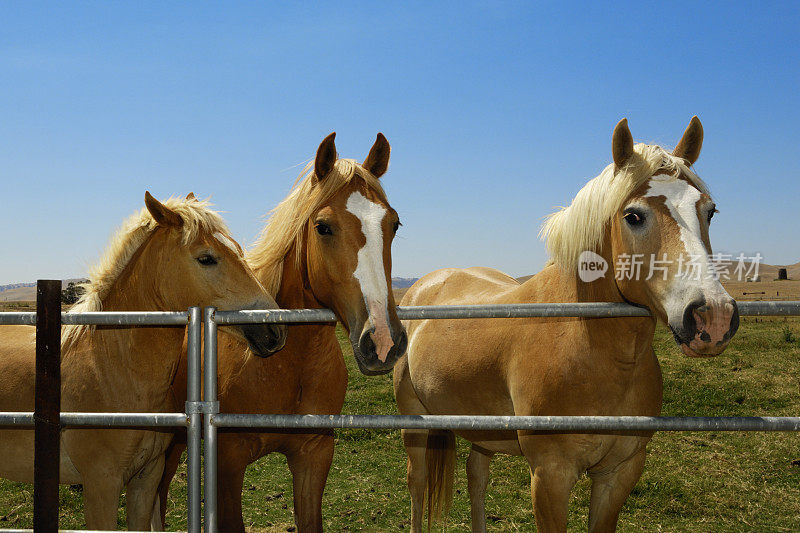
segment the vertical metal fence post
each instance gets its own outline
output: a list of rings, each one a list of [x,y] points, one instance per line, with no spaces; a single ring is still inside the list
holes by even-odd
[[[202,322],[201,311],[199,307],[190,307],[189,314],[187,352],[187,400],[186,411],[189,418],[189,424],[187,430],[187,461],[188,507],[187,528],[189,533],[200,533],[201,529],[201,449],[202,415],[197,408],[201,399],[201,354]]]
[[[35,435],[34,450],[34,531],[43,533],[58,532],[59,507],[60,426],[61,362],[60,352],[61,336],[61,292],[62,282],[58,280],[37,280],[37,293],[35,381],[34,431]]]
[[[217,533],[217,429],[213,424],[213,415],[218,412],[217,387],[217,325],[215,321],[215,309],[208,306],[205,310],[204,323],[204,375],[203,392],[205,408],[204,429],[204,527],[205,533]]]

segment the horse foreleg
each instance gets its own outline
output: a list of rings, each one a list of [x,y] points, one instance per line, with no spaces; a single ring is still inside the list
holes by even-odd
[[[87,528],[91,530],[117,530],[119,499],[123,483],[118,476],[107,475],[106,473],[85,473],[83,477],[84,513]]]
[[[643,447],[638,453],[621,464],[614,471],[599,473],[588,473],[592,480],[589,519],[589,532],[594,533],[615,531],[620,511],[633,488],[641,476],[644,466],[646,453]]]
[[[489,465],[493,453],[478,447],[473,444],[466,464],[469,498],[470,496],[472,529],[473,533],[486,533],[485,505],[485,494],[489,479]]]
[[[237,434],[219,434],[218,475],[218,522],[219,530],[228,533],[245,533],[242,511],[242,496],[243,482],[246,469],[251,460],[250,445]],[[253,460],[259,456],[255,455]]]
[[[427,466],[426,459],[428,435],[428,430],[402,430],[402,437],[408,458],[407,467],[407,483],[411,501],[411,533],[423,533],[422,521],[425,507],[425,497],[427,485]]]
[[[322,532],[322,498],[334,451],[334,438],[332,433],[313,436],[302,443],[300,447],[286,454],[288,465],[293,477],[294,513],[295,521],[299,532]]]
[[[144,531],[148,530],[163,531],[163,526],[160,517],[160,512],[158,517],[154,516],[155,505],[157,500],[157,489],[164,470],[164,455],[160,454],[157,458],[148,463],[128,482],[126,495],[127,525],[129,530],[138,531]],[[151,523],[153,518],[157,519],[156,524]]]
[[[166,515],[169,491],[170,484],[179,466],[181,456],[186,447],[184,442],[176,442],[178,437],[175,437],[165,452],[165,459],[164,470],[158,488],[158,514],[162,525],[166,523]]]
[[[531,488],[534,512],[538,531],[542,533],[556,532],[561,533],[567,531],[567,524],[569,495],[579,476],[580,472],[575,465],[559,461],[534,462],[526,455],[532,471],[532,476]]]

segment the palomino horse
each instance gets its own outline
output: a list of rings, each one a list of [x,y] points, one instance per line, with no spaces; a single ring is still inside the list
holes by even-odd
[[[387,171],[391,147],[381,133],[363,163],[337,158],[333,133],[320,143],[313,167],[273,211],[269,221],[247,258],[258,278],[282,308],[331,308],[348,332],[357,364],[364,375],[382,374],[391,370],[406,348],[406,334],[397,317],[391,286],[391,244],[399,225],[398,215],[390,206],[378,178]],[[285,349],[269,359],[247,357],[246,346],[239,339],[219,335],[219,389],[220,411],[228,413],[300,413],[333,414],[341,412],[347,383],[346,367],[333,324],[290,325]],[[296,433],[219,433],[219,528],[226,532],[244,531],[241,502],[244,473],[247,465],[270,452],[284,453],[293,477],[295,519],[299,532],[322,530],[321,499],[334,451],[333,432],[327,431]],[[162,503],[180,455],[180,448],[170,454],[161,491]],[[185,394],[185,370],[182,365],[176,379],[175,394]]]
[[[91,273],[87,292],[72,311],[166,311],[187,309],[191,306],[214,306],[226,309],[273,308],[277,305],[253,275],[238,244],[231,237],[221,217],[192,195],[184,200],[171,199],[161,204],[146,192],[146,208],[128,220],[111,243],[102,261]],[[184,328],[66,326],[62,343],[62,409],[66,411],[112,412],[165,412],[171,405],[170,385],[175,373],[184,336]],[[172,434],[138,429],[70,429],[62,432],[60,483],[84,485],[86,525],[91,529],[116,529],[119,497],[123,487],[127,485],[127,526],[133,530],[149,530],[158,516],[154,506],[157,486],[163,471],[165,450]],[[0,411],[31,411],[34,405],[35,335],[31,327],[3,327],[0,348]],[[0,477],[31,483],[33,478],[34,435],[32,430],[4,430],[0,432]],[[231,335],[247,343],[256,354],[267,355],[282,347],[286,329],[257,326],[228,329]]]
[[[658,146],[634,144],[625,119],[615,127],[612,144],[614,163],[580,190],[570,206],[550,216],[542,231],[553,262],[523,285],[501,272],[486,268],[440,270],[423,277],[406,293],[402,305],[420,305],[539,302],[628,302],[650,309],[653,318],[540,318],[505,320],[414,321],[408,325],[409,354],[398,362],[394,376],[395,394],[401,414],[561,415],[659,415],[662,399],[662,377],[652,346],[657,317],[668,324],[684,353],[690,356],[714,356],[722,352],[739,325],[736,304],[711,273],[708,226],[716,209],[704,184],[690,168],[699,155],[703,138],[701,122],[694,116],[677,148],[670,154]],[[620,510],[643,470],[646,445],[652,434],[554,434],[505,431],[501,432],[458,432],[473,443],[467,466],[473,531],[485,531],[484,498],[493,453],[524,455],[530,465],[533,504],[538,531],[566,531],[569,493],[579,476],[586,471],[592,480],[589,531],[614,531]],[[447,507],[451,493],[455,455],[453,432],[403,431],[408,458],[408,482],[412,505],[412,531],[421,531],[426,490],[430,516]],[[641,261],[640,276],[620,268],[596,279],[578,276],[582,252],[593,252],[597,263],[616,266]],[[691,255],[695,276],[684,269]]]

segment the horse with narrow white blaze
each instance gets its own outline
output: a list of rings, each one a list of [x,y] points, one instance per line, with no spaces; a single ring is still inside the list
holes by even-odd
[[[542,230],[552,262],[523,284],[500,272],[488,268],[444,269],[424,276],[406,293],[401,305],[486,304],[549,302],[629,302],[649,309],[653,317],[430,320],[408,321],[409,353],[397,362],[393,382],[399,411],[404,414],[541,415],[659,415],[662,398],[661,372],[651,344],[657,318],[668,324],[685,355],[712,356],[722,352],[739,326],[736,305],[711,272],[709,226],[716,209],[707,188],[691,167],[699,156],[703,135],[701,123],[695,116],[672,154],[655,145],[634,144],[625,119],[618,124],[612,138],[613,163],[580,190],[571,205],[550,216]],[[621,508],[642,472],[650,433],[557,434],[505,431],[459,431],[473,446],[466,465],[473,531],[485,531],[484,500],[491,456],[496,453],[524,455],[530,465],[532,497],[538,532],[565,531],[570,490],[584,471],[592,478],[589,531],[614,531]],[[452,492],[455,439],[451,431],[403,430],[403,438],[408,456],[408,485],[411,495],[412,531],[420,533],[426,498],[430,519],[447,508]],[[634,257],[639,273],[621,271]],[[689,276],[685,268],[690,260],[696,265]]]
[[[391,244],[400,224],[397,213],[390,205],[379,179],[387,171],[391,146],[380,133],[364,162],[337,158],[334,133],[320,143],[315,159],[287,197],[273,211],[261,236],[247,257],[257,276],[282,308],[331,308],[348,333],[359,370],[368,375],[387,373],[406,349],[406,334],[398,318],[391,288]],[[347,372],[333,323],[290,325],[286,348],[268,360],[249,357],[243,343],[226,335],[219,335],[219,390],[220,410],[225,413],[340,414],[347,384]],[[245,470],[250,463],[271,452],[284,453],[292,473],[295,519],[299,532],[322,530],[321,498],[333,456],[333,432],[308,430],[303,432],[263,433],[221,432],[219,436],[219,530],[227,532],[244,531],[241,495]],[[161,494],[164,502],[183,447],[182,443],[170,452]],[[173,390],[182,402],[185,386],[185,365],[180,366]]]
[[[92,271],[86,293],[70,312],[103,311],[165,311],[186,310],[192,306],[213,306],[224,309],[276,308],[276,303],[254,276],[239,245],[233,240],[220,216],[191,195],[184,200],[171,199],[162,203],[145,193],[146,208],[127,221],[112,242],[100,264]],[[65,326],[62,335],[62,411],[105,412],[173,412],[169,390],[177,366],[185,328],[145,327]],[[164,453],[172,434],[141,429],[67,429],[61,435],[60,483],[83,485],[85,521],[89,529],[116,530],[120,492],[126,486],[127,524],[130,530],[161,529],[159,509],[155,508],[156,490],[163,471]],[[0,327],[0,411],[32,411],[34,404],[35,364],[35,330],[29,326]],[[34,430],[0,430],[0,476],[17,481],[33,482]],[[285,326],[252,325],[222,328],[263,357],[281,348],[287,335]]]

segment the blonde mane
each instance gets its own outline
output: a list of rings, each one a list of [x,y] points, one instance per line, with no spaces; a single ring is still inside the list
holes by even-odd
[[[116,281],[139,249],[147,240],[158,224],[146,208],[142,208],[139,212],[129,217],[112,237],[101,260],[89,270],[89,282],[82,285],[85,292],[78,302],[70,309],[70,313],[102,311],[104,301],[110,293]],[[205,233],[212,234],[219,232],[229,237],[230,233],[221,215],[209,208],[211,204],[206,200],[200,201],[193,197],[189,199],[170,198],[162,203],[182,218],[182,243],[187,246]],[[62,351],[72,345],[84,332],[92,330],[93,326],[78,325],[65,327],[62,339]]]
[[[588,182],[577,194],[570,205],[548,216],[538,235],[544,240],[552,261],[566,271],[576,271],[579,254],[584,251],[598,251],[611,218],[636,189],[648,181],[656,172],[667,171],[672,177],[660,176],[668,180],[674,180],[681,176],[689,179],[701,192],[709,194],[707,186],[689,167],[683,159],[672,155],[657,145],[636,144],[628,165],[616,172],[613,163],[606,167],[601,174]]]
[[[257,240],[247,254],[248,262],[270,295],[276,295],[280,287],[284,261],[292,246],[296,245],[296,260],[299,266],[303,246],[304,230],[308,221],[315,212],[343,188],[349,184],[357,177],[363,180],[368,187],[378,192],[382,199],[386,201],[385,193],[378,179],[354,160],[348,159],[337,159],[333,170],[321,181],[317,179],[313,170],[313,161],[306,166],[294,184],[288,196],[271,211],[267,223]]]

